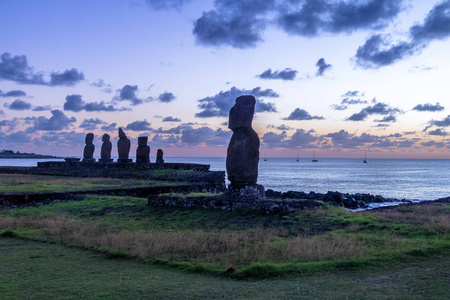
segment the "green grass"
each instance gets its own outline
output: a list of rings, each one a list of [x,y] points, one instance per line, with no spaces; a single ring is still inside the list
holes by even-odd
[[[39,193],[56,193],[73,192],[95,190],[117,189],[124,188],[135,188],[156,186],[169,185],[179,185],[185,182],[171,182],[154,180],[138,179],[130,179],[124,180],[117,178],[98,178],[64,177],[40,175],[16,174],[0,174],[0,195],[28,194]]]
[[[58,244],[40,243],[14,238],[0,237],[0,290],[2,299],[183,299],[448,299],[450,287],[449,275],[450,261],[449,256],[437,255],[431,257],[411,258],[407,261],[399,259],[388,265],[374,266],[363,268],[318,272],[260,280],[231,280],[226,277],[216,277],[184,272],[162,265],[146,264],[135,260],[114,258],[106,254],[69,247]],[[255,265],[253,269],[263,275],[271,274],[273,270],[263,265]]]

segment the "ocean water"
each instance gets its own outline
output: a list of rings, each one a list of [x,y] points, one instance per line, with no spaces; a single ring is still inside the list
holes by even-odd
[[[311,159],[304,159],[270,158],[265,162],[262,158],[259,163],[259,172],[258,183],[264,185],[265,188],[280,191],[286,191],[290,190],[307,192],[312,191],[322,193],[330,191],[337,191],[343,193],[368,193],[389,198],[416,200],[432,200],[450,196],[450,160],[395,159],[370,159],[366,164],[360,159],[319,159],[319,162],[311,162]],[[165,162],[177,162],[209,164],[212,171],[225,171],[225,158],[177,158],[165,157]],[[44,160],[30,159],[0,159],[0,166],[36,166],[38,161],[48,161],[49,159]]]

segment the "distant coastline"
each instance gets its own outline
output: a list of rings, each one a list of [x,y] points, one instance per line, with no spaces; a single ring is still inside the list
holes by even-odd
[[[1,150],[0,153],[0,159],[41,159],[58,158],[62,158],[63,157],[59,157],[50,155],[44,155],[32,153],[20,153],[19,151],[15,152],[11,150]]]

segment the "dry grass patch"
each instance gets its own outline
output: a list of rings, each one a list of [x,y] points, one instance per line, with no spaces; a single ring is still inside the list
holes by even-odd
[[[114,227],[87,224],[83,221],[61,216],[30,216],[17,218],[5,217],[0,217],[0,229],[18,232],[25,237],[57,241],[66,243],[83,245],[84,247],[100,249],[112,253],[119,253],[145,260],[159,258],[181,261],[190,261],[216,264],[222,267],[240,267],[263,261],[267,262],[314,261],[330,259],[342,259],[359,258],[369,255],[363,242],[354,237],[328,236],[301,237],[285,238],[283,230],[273,229],[259,229],[255,231],[240,231],[229,233],[210,233],[202,231],[184,232],[146,231],[131,232],[125,231],[117,231]]]

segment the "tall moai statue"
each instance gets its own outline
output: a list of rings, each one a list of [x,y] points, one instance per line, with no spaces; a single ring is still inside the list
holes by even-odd
[[[108,162],[112,162],[111,155],[112,148],[112,144],[110,140],[110,136],[108,134],[104,134],[102,137],[102,143],[103,141],[101,148],[101,157],[99,161],[100,162],[106,163]]]
[[[87,133],[85,139],[85,145],[83,155],[83,162],[87,162],[90,163],[95,162],[95,159],[93,157],[93,156],[95,149],[95,145],[93,144],[94,134],[92,133]]]
[[[147,136],[142,136],[144,137],[138,137],[138,146],[136,150],[136,163],[141,164],[146,164],[150,163],[149,154],[150,156],[150,148],[147,144],[148,138]]]
[[[230,183],[229,190],[232,194],[238,195],[242,195],[248,198],[265,198],[264,186],[256,184],[258,175],[259,152],[260,142],[258,135],[252,128],[252,123],[256,101],[254,97],[250,95],[245,95],[237,98],[235,105],[231,108],[229,116],[229,127],[233,132],[227,151],[226,167]]]
[[[131,161],[133,160],[129,159],[130,145],[130,141],[127,137],[126,135],[120,127],[119,130],[119,139],[117,143],[118,153],[119,159],[118,157],[118,162],[120,163],[124,163],[133,162]]]

